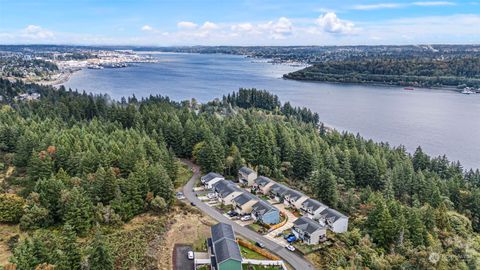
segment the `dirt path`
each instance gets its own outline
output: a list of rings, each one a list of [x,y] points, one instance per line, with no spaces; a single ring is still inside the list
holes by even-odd
[[[175,244],[191,244],[194,248],[202,246],[203,241],[210,236],[210,226],[216,223],[212,219],[201,214],[196,214],[189,212],[184,213],[181,209],[173,218],[174,222],[169,231],[165,233],[162,247],[158,251],[158,260],[159,264],[158,269],[167,270],[173,269],[172,258]]]

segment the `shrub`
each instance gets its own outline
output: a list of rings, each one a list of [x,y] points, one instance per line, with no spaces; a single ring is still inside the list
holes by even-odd
[[[0,194],[0,222],[7,223],[18,223],[23,213],[24,201],[21,197],[15,194]]]

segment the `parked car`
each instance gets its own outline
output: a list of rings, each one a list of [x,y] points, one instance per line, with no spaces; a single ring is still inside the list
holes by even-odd
[[[256,242],[256,246],[261,247],[259,248],[263,248],[266,246],[264,244],[260,242]]]
[[[252,219],[253,218],[249,215],[248,215],[241,217],[241,220],[244,221],[248,221]]]
[[[290,237],[295,235],[293,234],[286,234],[285,236],[284,234],[284,239],[286,240]]]
[[[240,215],[236,212],[232,210],[232,211],[227,212],[227,216],[228,215],[231,217],[235,217]]]
[[[193,260],[194,258],[194,252],[192,251],[188,251],[187,255],[189,260]]]
[[[197,205],[193,202],[189,203],[192,205],[190,206],[195,206]]]
[[[295,247],[294,247],[291,245],[287,245],[286,247],[288,250],[293,252],[294,250],[295,252]]]
[[[213,199],[217,197],[216,196],[215,193],[208,193],[207,196],[209,199]]]
[[[287,241],[289,243],[291,243],[297,240],[296,236],[294,235],[293,235],[289,237],[288,236]]]

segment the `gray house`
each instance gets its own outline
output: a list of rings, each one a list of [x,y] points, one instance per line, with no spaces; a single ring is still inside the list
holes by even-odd
[[[263,223],[268,224],[276,224],[280,222],[280,213],[278,209],[267,202],[266,202],[262,200],[257,201],[252,207],[252,212],[251,214],[254,219]]]
[[[289,189],[289,188],[283,185],[278,183],[275,183],[271,186],[270,191],[270,196],[278,202],[283,202],[284,200],[284,196],[287,192]]]
[[[299,239],[303,241],[306,244],[312,245],[317,244],[322,240],[326,239],[326,227],[321,225],[317,222],[307,217],[303,216],[294,221],[294,225],[292,229],[293,234]]]
[[[201,177],[201,181],[205,188],[210,189],[212,188],[214,184],[221,180],[225,180],[223,176],[219,174],[214,172],[211,172]]]
[[[348,217],[345,215],[333,209],[329,208],[323,210],[320,214],[319,221],[320,224],[325,226],[327,227],[332,231],[336,233],[342,233],[347,231],[348,229]]]
[[[240,184],[248,186],[252,186],[254,184],[254,180],[257,178],[257,174],[253,169],[246,167],[242,167],[239,169],[238,176],[238,180]]]
[[[231,205],[234,198],[235,198],[245,192],[236,185],[236,184],[229,180],[220,180],[214,184],[212,189],[214,192],[219,201],[226,205]]]
[[[219,223],[211,227],[211,232],[212,236],[208,243],[211,262],[213,269],[222,270],[242,270],[242,259],[239,246],[236,241],[232,226],[224,223]]]
[[[283,196],[284,198],[284,203],[297,209],[301,209],[301,206],[304,201],[308,199],[309,199],[309,197],[302,193],[298,191],[288,188],[284,194]]]
[[[309,218],[312,219],[317,219],[320,217],[320,213],[324,210],[328,208],[327,206],[316,200],[309,198],[302,203],[300,208],[301,212]]]

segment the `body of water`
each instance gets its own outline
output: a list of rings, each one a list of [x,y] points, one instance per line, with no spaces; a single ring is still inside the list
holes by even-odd
[[[460,160],[465,168],[480,168],[480,95],[464,95],[457,92],[445,90],[417,89],[413,91],[406,91],[401,87],[393,87],[303,82],[282,79],[281,75],[299,69],[292,66],[253,62],[249,59],[240,56],[195,54],[157,54],[161,63],[139,63],[126,68],[97,70],[85,69],[74,74],[64,86],[96,93],[106,93],[116,99],[134,94],[138,97],[142,97],[158,94],[165,95],[175,100],[182,100],[194,98],[201,102],[205,102],[237,90],[241,87],[248,88],[266,89],[280,97],[282,102],[289,101],[296,106],[305,106],[319,113],[322,122],[339,130],[346,130],[374,140],[388,142],[392,145],[405,145],[409,151],[414,151],[419,144],[426,152],[433,156],[446,154],[450,160]]]

